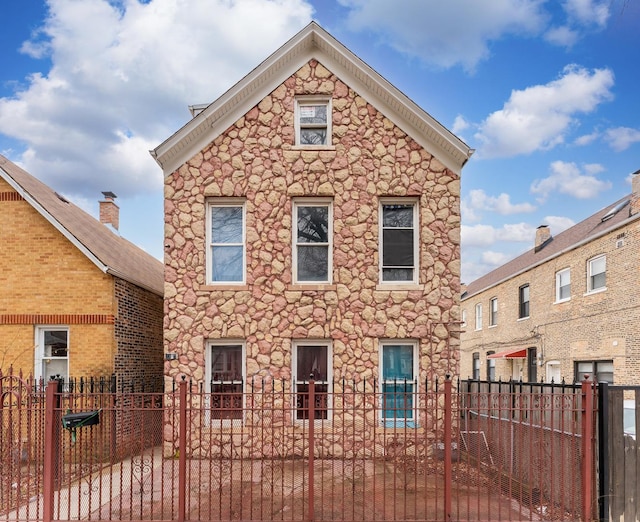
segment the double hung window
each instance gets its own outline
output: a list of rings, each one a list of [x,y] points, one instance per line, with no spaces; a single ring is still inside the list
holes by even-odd
[[[411,343],[392,341],[381,343],[382,358],[381,378],[382,408],[382,420],[386,427],[416,427],[417,390],[417,343]]]
[[[296,145],[307,146],[326,146],[331,144],[331,107],[330,98],[304,97],[296,99],[296,117],[295,121],[296,141]]]
[[[495,381],[496,360],[488,357],[496,352],[492,351],[488,351],[487,354],[487,367],[486,371],[487,373],[486,377],[488,381]]]
[[[417,283],[418,267],[417,258],[418,239],[417,235],[418,225],[416,202],[391,201],[382,203],[381,208],[381,281],[385,283]]]
[[[566,301],[570,299],[571,295],[571,289],[570,270],[571,269],[567,268],[556,273],[556,302]]]
[[[207,376],[210,388],[210,412],[212,420],[221,420],[230,419],[235,420],[242,419],[244,396],[244,345],[240,343],[216,343],[209,343],[207,357],[208,355]]]
[[[606,289],[606,256],[602,255],[589,260],[588,263],[588,277],[587,288],[588,292],[592,292]]]
[[[331,251],[332,221],[331,204],[324,202],[315,203],[298,201],[294,203],[294,213],[296,225],[294,231],[294,281],[300,283],[329,283],[331,278]]]
[[[475,380],[479,380],[480,378],[480,356],[479,352],[474,352],[472,356],[472,370],[473,374],[472,378]]]
[[[520,287],[519,290],[519,319],[528,318],[530,314],[530,288],[528,284]]]
[[[67,328],[59,327],[43,327],[36,330],[35,376],[46,381],[53,379],[68,379],[69,375],[68,364],[69,366],[69,332]]]
[[[483,304],[479,303],[475,305],[475,329],[477,330],[481,330],[483,326],[483,314],[482,305]]]
[[[243,283],[245,279],[245,213],[243,204],[236,202],[228,203],[210,203],[208,207],[208,241],[209,245],[208,252],[208,282],[213,283]]]
[[[331,380],[330,364],[331,358],[329,343],[317,342],[306,342],[294,345],[294,382],[296,402],[296,420],[306,420],[310,419],[309,410],[310,403],[309,390],[309,381],[313,379],[314,383],[314,420],[325,420],[329,418],[329,396]]]
[[[490,310],[489,325],[491,326],[495,326],[497,325],[498,317],[498,302],[497,298],[492,298],[490,301]]]

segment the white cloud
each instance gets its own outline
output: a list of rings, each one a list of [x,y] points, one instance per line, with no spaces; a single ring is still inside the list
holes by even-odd
[[[494,244],[499,241],[520,243],[532,241],[535,236],[535,227],[527,223],[506,224],[499,228],[488,225],[481,224],[470,226],[462,224],[461,232],[462,244],[466,247],[486,247]]]
[[[483,252],[481,256],[481,260],[483,264],[491,266],[495,268],[504,264],[512,258],[508,255],[502,252],[497,252],[488,250]]]
[[[404,0],[401,6],[388,0],[339,0],[349,11],[347,22],[351,29],[372,31],[378,34],[384,42],[399,51],[428,63],[447,68],[459,65],[472,72],[477,64],[489,56],[489,44],[508,35],[523,35],[528,36],[537,34],[544,28],[547,18],[541,0],[493,0],[489,2],[480,2],[476,0],[450,0],[443,2],[416,0]]]
[[[570,228],[576,224],[572,219],[566,217],[558,216],[547,216],[543,219],[543,223],[549,226],[551,232],[554,236]]]
[[[551,149],[564,141],[567,133],[576,122],[576,114],[592,112],[603,102],[612,98],[611,89],[614,82],[613,73],[607,69],[596,69],[591,71],[578,66],[572,65],[565,68],[561,77],[547,84],[529,87],[523,90],[514,90],[502,109],[489,115],[482,123],[476,136],[480,143],[479,156],[486,158],[497,157],[509,157],[521,154],[528,154],[538,150]]]
[[[509,215],[519,213],[527,213],[535,211],[536,207],[529,203],[523,203],[515,204],[511,203],[509,194],[503,193],[496,197],[487,195],[485,191],[480,189],[470,190],[468,197],[464,199],[467,201],[467,205],[470,209],[490,211],[495,212],[501,215]]]
[[[549,43],[557,46],[566,47],[572,47],[577,41],[579,36],[577,32],[567,26],[562,26],[558,27],[551,27],[544,35],[544,39]]]
[[[574,140],[574,144],[578,146],[585,146],[590,144],[600,137],[600,133],[596,131],[592,132],[592,133],[580,136]]]
[[[608,129],[605,133],[605,139],[613,150],[619,152],[625,150],[633,144],[640,141],[640,130],[626,127],[619,127],[617,128]]]
[[[451,128],[452,132],[457,135],[462,131],[466,130],[470,125],[468,121],[461,115],[457,115]]]
[[[610,10],[611,0],[596,1],[592,0],[565,0],[564,4],[564,8],[570,20],[577,24],[588,26],[593,25],[599,28],[605,27],[610,15]]]
[[[36,57],[48,56],[53,64],[48,72],[28,77],[24,88],[10,97],[0,99],[0,133],[25,142],[26,151],[22,158],[16,158],[26,169],[65,193],[95,198],[96,191],[111,190],[122,196],[132,196],[160,187],[162,173],[147,153],[181,126],[189,117],[188,104],[211,102],[311,20],[313,9],[305,0],[245,0],[238,2],[223,0],[151,0],[145,3],[134,0],[84,0],[80,2],[49,0],[49,14],[43,25],[22,48],[23,52]]]
[[[540,196],[540,200],[544,201],[550,194],[556,192],[568,195],[578,199],[587,199],[594,198],[600,193],[611,188],[612,184],[606,181],[602,181],[596,178],[594,174],[601,172],[601,166],[589,165],[583,168],[587,174],[582,174],[579,167],[574,163],[559,161],[555,161],[550,165],[551,175],[541,180],[535,180],[530,187],[531,192]]]

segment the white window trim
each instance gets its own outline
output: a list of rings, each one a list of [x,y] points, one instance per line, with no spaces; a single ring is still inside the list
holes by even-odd
[[[244,425],[247,412],[246,409],[246,391],[247,381],[246,370],[247,366],[246,359],[246,341],[237,339],[208,339],[205,344],[205,384],[204,382],[205,398],[204,403],[205,413],[204,418],[206,426],[219,427],[223,427],[240,426]],[[212,381],[211,368],[212,361],[211,358],[211,349],[215,346],[223,346],[240,345],[242,349],[242,417],[239,419],[212,419],[210,413],[211,388],[210,387]]]
[[[605,291],[607,290],[606,279],[607,270],[606,261],[606,254],[602,254],[591,258],[587,261],[587,291],[585,295],[593,294]],[[596,289],[591,288],[592,268],[592,263],[600,259],[604,259],[605,264],[605,268],[604,272],[605,276],[605,285]]]
[[[483,316],[482,303],[477,303],[474,308],[475,312],[475,330],[478,331],[482,330],[483,324]]]
[[[499,298],[495,297],[490,299],[489,304],[490,304],[489,309],[489,328],[495,328],[498,324],[498,299]],[[493,305],[495,302],[495,321],[494,318],[494,314]]]
[[[295,146],[302,148],[310,148],[314,149],[332,147],[332,98],[329,96],[313,96],[298,96],[295,98],[294,113]],[[301,127],[300,122],[300,106],[309,105],[323,105],[323,104],[327,105],[327,119],[326,130],[327,134],[326,143],[318,145],[305,144],[301,144],[300,135],[300,131]],[[319,127],[319,125],[314,125],[315,127]]]
[[[293,399],[294,402],[292,410],[292,419],[294,423],[309,423],[308,419],[297,419],[297,408],[296,404],[297,388],[297,384],[304,384],[304,381],[298,381],[297,376],[297,368],[298,348],[305,346],[327,346],[327,381],[315,381],[316,384],[327,384],[328,391],[327,404],[327,419],[314,419],[314,425],[332,421],[333,413],[332,401],[333,397],[333,349],[331,340],[323,339],[306,339],[304,340],[295,340],[293,343],[292,358],[291,357],[292,367]]]
[[[467,325],[467,310],[465,309],[463,309],[461,313],[461,325],[462,327],[466,327]]]
[[[418,341],[410,339],[385,339],[379,341],[379,362],[378,375],[380,376],[378,390],[380,395],[379,414],[379,418],[381,426],[390,428],[392,423],[397,425],[394,427],[401,427],[414,429],[419,427],[419,415],[420,411],[419,406],[420,395],[419,392],[420,388],[419,369],[419,356],[418,358],[419,345]],[[384,408],[383,404],[384,398],[384,390],[383,386],[386,382],[383,378],[383,364],[384,360],[383,353],[384,346],[390,345],[410,345],[413,349],[413,379],[412,384],[416,387],[413,391],[414,398],[413,411],[413,419],[403,419],[397,418],[393,421],[384,419]]]
[[[211,199],[207,200],[206,215],[206,253],[205,257],[206,261],[206,277],[207,285],[227,286],[230,285],[242,285],[246,284],[246,258],[247,254],[246,235],[247,224],[246,219],[246,200],[219,198],[221,199]],[[213,281],[211,250],[213,246],[211,235],[212,215],[211,210],[216,207],[242,207],[242,218],[243,222],[242,227],[242,281]]]
[[[293,199],[293,206],[292,233],[292,270],[294,283],[304,285],[331,284],[333,272],[333,204],[332,200],[324,198],[312,199]],[[297,255],[298,251],[297,234],[297,208],[303,206],[324,206],[328,207],[328,250],[327,279],[323,281],[309,281],[299,280],[297,272],[298,262]],[[316,243],[316,245],[323,245],[323,243]],[[308,245],[314,243],[305,243]]]
[[[39,326],[36,326],[34,344],[35,348],[34,359],[34,376],[37,381],[43,378],[42,366],[44,362],[50,358],[44,356],[44,335],[45,331],[62,330],[67,332],[67,357],[55,357],[56,360],[66,360],[66,372],[65,379],[69,379],[69,368],[70,348],[71,344],[70,337],[70,328],[65,325],[43,325]]]
[[[381,199],[379,205],[379,250],[378,254],[379,268],[379,284],[384,286],[413,285],[417,285],[419,281],[419,273],[420,269],[419,258],[419,230],[420,226],[419,219],[419,203],[417,199],[411,198],[391,198],[387,199]],[[413,245],[414,249],[413,256],[414,263],[413,272],[413,279],[405,281],[383,281],[383,205],[413,205]]]
[[[566,273],[569,274],[569,288],[571,284],[570,276],[571,278],[570,268],[566,268],[556,272],[555,283],[555,303],[559,303],[566,302],[571,300],[571,291],[569,297],[560,299],[560,290],[561,276]]]

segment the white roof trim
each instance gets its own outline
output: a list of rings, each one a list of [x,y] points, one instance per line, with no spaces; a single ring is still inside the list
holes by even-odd
[[[448,168],[458,173],[474,151],[467,145],[313,21],[312,22],[205,109],[193,111],[196,116],[178,131],[150,152],[161,167],[165,175],[169,175],[205,147],[226,129],[311,59],[316,59],[432,154]]]
[[[88,249],[56,219],[46,210],[20,185],[12,178],[10,174],[0,167],[0,174],[5,181],[26,201],[78,249],[93,263],[104,273],[107,273],[109,267],[103,263]]]

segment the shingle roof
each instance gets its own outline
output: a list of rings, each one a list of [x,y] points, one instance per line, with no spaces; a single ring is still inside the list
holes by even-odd
[[[512,260],[468,284],[462,298],[463,300],[469,298],[498,284],[530,269],[596,238],[600,235],[616,229],[627,221],[639,218],[640,213],[630,217],[630,205],[626,204],[630,201],[631,195],[628,195],[552,238],[541,248],[537,250],[533,248]],[[604,220],[602,218],[611,212],[611,217]]]
[[[49,187],[0,154],[0,176],[16,190],[29,203],[104,272],[111,274],[162,296],[164,287],[164,268],[162,263],[135,245],[111,231],[108,227],[72,203],[64,199]]]

